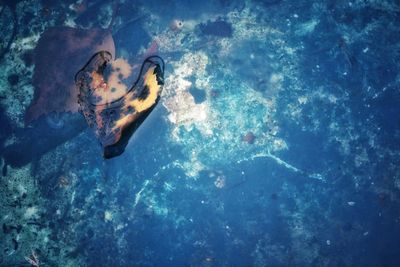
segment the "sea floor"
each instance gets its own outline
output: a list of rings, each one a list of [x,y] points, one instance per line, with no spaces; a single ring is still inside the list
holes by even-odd
[[[400,266],[400,2],[395,0],[313,1],[268,0],[260,1],[98,1],[2,0],[0,4],[0,159],[0,266],[339,266]],[[166,68],[163,92],[159,104],[133,136],[122,156],[107,160],[103,159],[101,146],[92,130],[88,128],[75,100],[74,76],[88,59],[93,51],[108,48],[110,39],[115,43],[115,56],[138,64],[151,52],[164,58]]]

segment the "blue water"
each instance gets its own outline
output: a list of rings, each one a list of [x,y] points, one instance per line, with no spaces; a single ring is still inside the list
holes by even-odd
[[[113,1],[88,0],[78,1],[9,1],[0,1],[0,153],[1,157],[0,198],[0,266],[347,266],[399,266],[400,214],[400,6],[399,1],[291,1],[281,0],[247,1]],[[73,76],[89,58],[100,41],[84,42],[84,37],[101,30],[111,36],[116,58],[122,58],[131,64],[135,76],[142,61],[150,54],[157,54],[165,60],[164,86],[160,102],[131,138],[123,154],[108,160],[103,159],[101,145],[81,114],[68,103],[68,91],[75,97]],[[72,43],[61,42],[60,29],[84,29],[82,36],[71,36]],[[27,121],[39,93],[44,100],[36,108],[42,114]],[[44,35],[52,29],[56,36],[44,42]],[[72,53],[70,49],[83,45],[85,53]],[[37,49],[41,41],[49,49]],[[45,68],[54,63],[57,69]]]

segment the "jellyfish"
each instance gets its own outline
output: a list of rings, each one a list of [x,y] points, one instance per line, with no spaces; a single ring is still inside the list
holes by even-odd
[[[75,82],[78,89],[78,102],[80,107],[80,111],[83,115],[89,127],[93,129],[96,136],[102,146],[104,158],[111,158],[119,155],[123,153],[130,138],[133,134],[144,121],[155,107],[159,101],[164,82],[164,63],[161,57],[155,56],[151,56],[144,60],[137,79],[130,88],[127,85],[132,73],[132,68],[127,61],[121,58],[112,61],[112,54],[106,51],[101,51],[93,55],[86,65],[75,75]]]

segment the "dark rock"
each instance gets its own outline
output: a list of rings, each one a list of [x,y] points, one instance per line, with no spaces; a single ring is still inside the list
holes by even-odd
[[[29,50],[23,54],[22,55],[21,57],[24,62],[26,66],[31,66],[33,63],[33,51],[31,50]]]
[[[2,228],[4,234],[9,234],[12,230],[12,229],[8,227],[5,223],[3,223]]]
[[[7,164],[4,164],[2,170],[2,176],[7,176]]]
[[[19,77],[18,74],[12,74],[8,76],[8,81],[11,86],[13,86],[17,85],[19,81]]]
[[[205,35],[208,35],[220,37],[232,37],[233,30],[231,24],[221,19],[217,20],[213,22],[209,21],[208,22],[204,24],[200,24],[200,28],[201,32]]]
[[[19,245],[16,239],[13,238],[12,241],[13,245],[13,249],[16,250],[18,249]]]
[[[19,2],[21,2],[21,0],[0,0],[0,4],[6,5],[7,6],[14,10],[15,10],[16,7]]]

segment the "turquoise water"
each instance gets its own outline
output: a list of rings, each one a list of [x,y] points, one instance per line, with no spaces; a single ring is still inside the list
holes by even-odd
[[[0,165],[1,169],[0,186],[0,266],[364,266],[399,266],[398,241],[400,237],[400,119],[399,115],[400,5],[398,1],[288,1],[284,0],[246,1],[103,1],[97,0],[69,1],[0,1]],[[104,50],[109,51],[115,60],[122,60],[119,71],[130,69],[130,77],[124,80],[128,88],[134,84],[142,63],[148,56],[159,55],[165,62],[164,83],[160,101],[132,136],[123,153],[111,159],[104,159],[101,141],[80,112],[75,76],[95,53]]]

